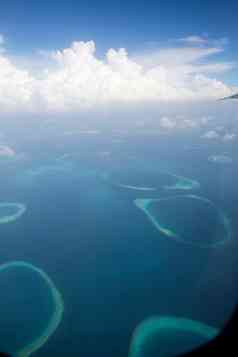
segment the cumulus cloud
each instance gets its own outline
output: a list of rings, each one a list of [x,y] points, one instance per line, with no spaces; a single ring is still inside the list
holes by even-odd
[[[170,118],[166,117],[162,117],[161,119],[160,117],[160,126],[163,128],[168,129],[172,129],[176,127],[176,122]]]
[[[1,111],[53,111],[62,112],[79,111],[85,109],[115,104],[133,104],[138,102],[142,103],[213,99],[230,95],[233,91],[230,87],[214,76],[210,77],[211,74],[223,72],[232,68],[233,64],[224,62],[220,63],[212,62],[200,64],[198,60],[206,61],[208,57],[220,54],[224,50],[219,47],[190,47],[163,49],[150,54],[133,57],[128,55],[126,49],[108,49],[104,59],[99,59],[96,55],[96,47],[93,41],[87,42],[73,42],[69,48],[52,52],[50,56],[52,61],[51,66],[43,68],[41,75],[35,74],[27,68],[23,69],[15,64],[5,52],[0,54],[0,103]],[[190,42],[199,42],[199,38],[190,38]],[[0,38],[0,45],[4,43],[4,38]]]
[[[211,117],[207,117],[203,116],[199,117],[195,117],[193,118],[180,115],[176,115],[172,117],[166,116],[162,116],[159,120],[159,124],[162,129],[165,129],[170,131],[172,130],[189,129],[193,129],[203,127],[208,124],[208,123],[211,119]]]
[[[226,141],[224,142],[228,141],[232,141],[236,138],[236,134],[234,133],[226,133],[223,137],[223,141]]]
[[[0,145],[0,157],[9,157],[7,158],[14,157],[16,155],[15,151],[10,147],[6,145]]]
[[[220,138],[220,135],[214,130],[210,130],[208,131],[202,135],[202,138],[209,139],[216,139]]]
[[[219,130],[219,128],[216,128],[216,130],[210,130],[203,134],[201,137],[207,139],[218,139],[223,141],[224,142],[228,142],[232,141],[236,138],[236,134],[234,133],[227,133],[223,134],[218,132]],[[222,126],[221,128],[223,128]]]
[[[27,71],[21,70],[15,67],[7,57],[0,55],[0,107],[2,111],[6,110],[15,111],[23,109],[31,105],[34,89],[36,84],[34,78],[31,77]]]
[[[204,126],[208,124],[208,123],[214,119],[214,117],[212,116],[203,116],[200,118],[200,122],[202,126]]]

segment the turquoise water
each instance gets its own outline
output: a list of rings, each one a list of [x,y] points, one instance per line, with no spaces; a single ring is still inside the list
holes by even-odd
[[[1,202],[22,204],[26,209],[15,220],[7,221],[4,217],[13,215],[15,211],[8,207],[0,209],[1,232],[0,269],[0,289],[5,292],[0,296],[0,350],[13,352],[17,355],[26,356],[34,350],[35,356],[76,356],[93,357],[97,355],[107,357],[143,356],[154,357],[154,353],[169,357],[184,349],[190,349],[214,336],[206,331],[218,332],[229,318],[237,301],[238,293],[235,286],[235,267],[238,263],[236,225],[238,194],[234,178],[238,172],[234,148],[230,148],[229,157],[234,157],[231,163],[216,165],[207,158],[214,153],[214,147],[207,146],[201,150],[185,150],[181,142],[186,142],[187,138],[173,139],[173,150],[168,148],[168,139],[157,140],[134,135],[124,138],[123,142],[114,143],[110,134],[104,133],[77,139],[69,138],[30,142],[26,139],[15,143],[15,150],[26,152],[28,159],[1,162],[2,184],[0,188]],[[177,323],[175,329],[164,325],[157,335],[157,322],[147,337],[145,333],[140,354],[130,352],[130,348],[136,335],[143,323],[154,317],[157,321],[168,317]],[[17,261],[24,262],[25,266],[17,265],[10,271],[1,270],[5,264],[13,264]],[[149,214],[135,204],[136,201],[144,204],[150,199]],[[174,351],[166,351],[172,340]],[[184,321],[193,321],[184,329]],[[203,199],[188,199],[189,195]],[[22,352],[30,343],[32,348]]]

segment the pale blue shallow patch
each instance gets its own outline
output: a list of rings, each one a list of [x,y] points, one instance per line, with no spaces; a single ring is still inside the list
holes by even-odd
[[[25,212],[27,208],[25,204],[16,202],[1,202],[0,205],[0,224],[3,224],[10,223],[20,218]],[[4,210],[9,210],[10,208],[11,212],[13,209],[13,213],[4,213]]]
[[[189,319],[171,316],[156,316],[147,319],[140,324],[135,330],[132,337],[129,353],[129,357],[174,357],[190,351],[216,337],[219,333],[219,329],[197,321]]]

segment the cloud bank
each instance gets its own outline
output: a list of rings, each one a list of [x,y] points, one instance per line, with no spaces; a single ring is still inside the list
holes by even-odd
[[[96,57],[96,47],[94,41],[84,42],[73,42],[69,48],[48,53],[50,65],[43,68],[40,74],[17,65],[7,53],[4,48],[5,44],[4,37],[0,36],[0,94],[0,104],[1,112],[19,112],[23,111],[34,112],[74,112],[116,104],[123,105],[141,103],[148,103],[194,101],[220,98],[232,94],[232,89],[222,81],[218,79],[219,75],[233,68],[235,63],[211,61],[210,57],[218,55],[223,51],[222,47],[209,46],[207,41],[196,35],[182,40],[187,44],[182,47],[177,47],[157,50],[153,52],[133,57],[128,55],[125,49],[109,49],[103,59]]]

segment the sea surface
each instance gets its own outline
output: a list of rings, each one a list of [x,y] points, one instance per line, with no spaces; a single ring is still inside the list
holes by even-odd
[[[192,132],[175,135],[153,131],[126,132],[94,129],[95,131],[68,132],[46,137],[41,132],[37,137],[13,135],[12,142],[17,155],[13,158],[1,158],[0,166],[1,178],[0,192],[1,202],[13,202],[22,203],[27,207],[23,215],[14,221],[0,225],[1,246],[0,253],[0,263],[4,264],[12,261],[24,261],[42,270],[50,277],[63,299],[64,309],[61,321],[50,337],[33,355],[37,356],[128,357],[132,335],[138,325],[149,317],[170,316],[190,319],[221,329],[230,318],[238,298],[237,274],[238,268],[238,247],[237,236],[238,196],[237,181],[238,169],[237,148],[231,144],[224,149],[220,144],[205,142]],[[5,293],[0,299],[0,349],[11,351],[22,342],[31,341],[33,332],[37,333],[46,328],[52,306],[46,286],[41,282],[37,285],[38,276],[30,273],[8,278],[0,271],[0,287]],[[151,199],[172,198],[180,195],[193,195],[207,199],[228,218],[231,231],[220,245],[209,244],[217,238],[217,218],[214,213],[194,217],[194,225],[202,227],[201,231],[193,228],[193,218],[188,207],[184,209],[182,200],[171,199],[173,208],[164,205],[167,227],[186,233],[186,242],[165,234],[157,229],[145,213],[135,205],[135,199]],[[165,189],[167,173],[168,183],[172,184],[171,173],[198,182],[197,186],[190,189]],[[208,158],[212,155],[228,155],[233,161],[212,162]],[[10,215],[12,209],[1,207],[0,215]],[[186,219],[180,215],[188,213],[188,228],[179,226],[182,222],[186,225]],[[189,237],[199,245],[189,244]],[[205,240],[209,241],[207,246],[199,246]],[[29,295],[27,302],[22,301]],[[154,190],[140,189],[148,187]]]

